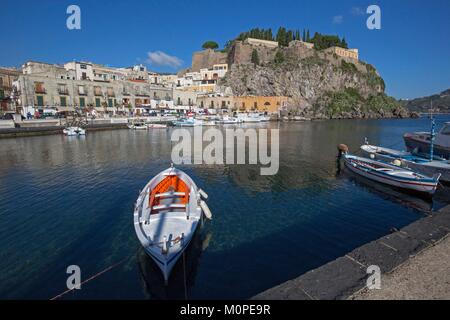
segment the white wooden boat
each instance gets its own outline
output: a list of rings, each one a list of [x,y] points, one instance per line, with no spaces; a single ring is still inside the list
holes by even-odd
[[[63,132],[66,136],[77,136],[86,135],[86,131],[83,129],[79,127],[68,127],[64,129]]]
[[[146,126],[150,129],[166,129],[167,127],[167,125],[163,124],[149,124]]]
[[[134,211],[134,225],[137,236],[147,254],[152,258],[162,271],[166,284],[174,266],[190,243],[203,215],[210,219],[212,214],[202,198],[206,200],[208,196],[198,188],[194,181],[184,172],[172,167],[156,175],[144,188],[137,200]]]
[[[366,144],[361,146],[361,150],[363,151],[364,155],[376,160],[379,160],[390,163],[403,168],[408,168],[428,176],[432,176],[436,174],[441,174],[440,180],[446,182],[450,182],[450,161],[443,159],[439,160],[437,157],[433,160],[420,156],[412,154],[408,152]]]
[[[130,130],[147,130],[148,128],[146,124],[144,123],[132,123],[127,126]]]
[[[202,124],[204,126],[215,126],[216,124],[216,122],[212,120],[204,120]]]
[[[237,116],[242,122],[247,123],[260,123],[262,120],[260,114],[256,113],[239,113]]]
[[[235,117],[224,116],[219,122],[220,123],[225,125],[228,124],[237,124],[242,123],[242,119],[239,119]]]
[[[355,156],[348,154],[343,154],[345,164],[348,169],[356,174],[377,182],[407,190],[425,194],[430,196],[434,194],[437,188],[440,176],[440,173],[431,178],[408,169],[400,168],[397,166],[383,162],[365,158]]]
[[[173,122],[175,126],[182,127],[190,127],[201,126],[203,125],[203,121],[202,120],[198,120],[194,118],[188,118],[186,119],[182,119],[178,121]]]

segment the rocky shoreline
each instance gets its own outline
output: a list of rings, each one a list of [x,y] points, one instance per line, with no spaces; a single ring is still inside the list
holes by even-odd
[[[280,120],[285,121],[298,121],[321,120],[330,120],[359,119],[404,119],[411,118],[415,119],[420,117],[420,113],[416,112],[411,112],[403,108],[399,108],[392,111],[388,111],[376,112],[372,111],[366,112],[362,112],[358,110],[351,112],[344,112],[330,116],[329,117],[326,113],[310,111],[305,111],[294,113],[286,112],[281,114]]]

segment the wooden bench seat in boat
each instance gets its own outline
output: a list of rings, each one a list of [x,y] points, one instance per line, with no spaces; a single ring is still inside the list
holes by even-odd
[[[160,193],[155,195],[155,198],[170,198],[179,197],[183,197],[187,194],[184,192],[167,192],[165,193]]]
[[[185,204],[173,203],[171,204],[166,204],[154,206],[153,205],[152,210],[160,210],[177,209],[185,209],[186,207],[186,205]]]

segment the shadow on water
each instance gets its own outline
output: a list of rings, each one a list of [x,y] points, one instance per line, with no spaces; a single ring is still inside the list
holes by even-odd
[[[353,182],[358,186],[370,192],[379,196],[384,199],[397,203],[405,207],[415,209],[425,214],[429,214],[442,208],[446,205],[445,201],[443,202],[441,196],[438,195],[442,193],[437,191],[434,198],[410,193],[404,190],[378,183],[359,176],[344,168],[338,171],[338,178],[350,179]]]
[[[163,276],[161,271],[154,261],[148,255],[142,247],[137,253],[137,258],[138,268],[142,285],[147,299],[166,300],[182,300],[189,299],[190,290],[194,285],[197,274],[197,270],[202,253],[208,246],[212,237],[212,232],[204,232],[204,230],[197,230],[193,238],[191,243],[183,255],[176,264],[171,274],[168,285],[165,285]]]

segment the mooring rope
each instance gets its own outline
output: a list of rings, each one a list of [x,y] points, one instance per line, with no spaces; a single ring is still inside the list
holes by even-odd
[[[92,276],[84,281],[80,283],[80,286],[85,284],[93,280],[117,267],[125,262],[130,259],[133,255],[130,255],[122,260],[97,273]],[[57,295],[50,299],[51,300],[56,300],[75,290],[75,288],[71,289],[69,289]]]

